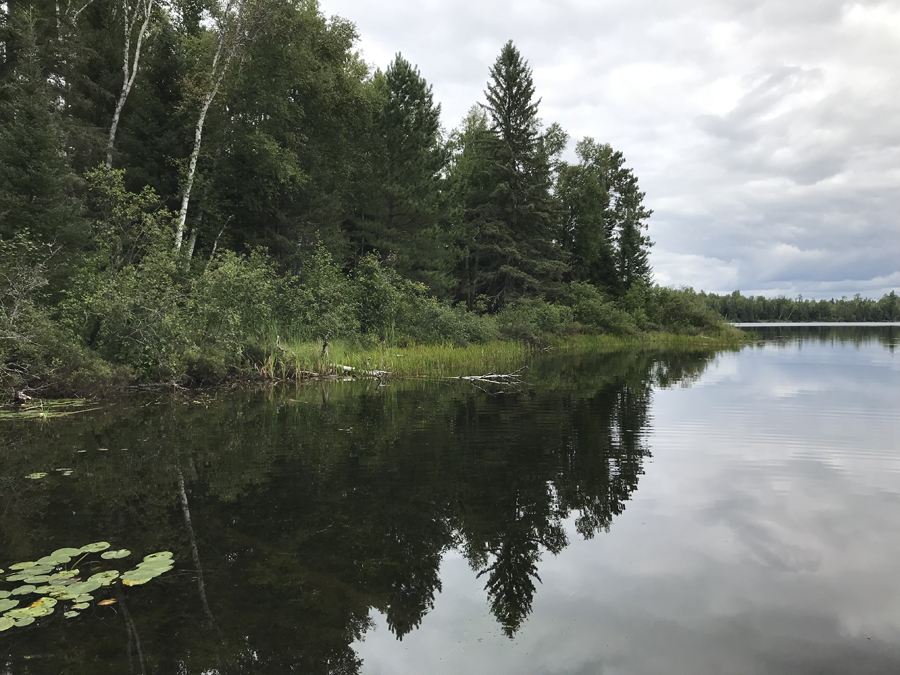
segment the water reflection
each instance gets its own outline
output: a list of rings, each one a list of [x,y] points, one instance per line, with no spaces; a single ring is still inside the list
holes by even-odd
[[[534,365],[526,392],[487,393],[460,383],[399,382],[380,389],[366,384],[344,383],[288,392],[186,400],[152,399],[111,407],[98,414],[43,425],[4,425],[0,491],[0,566],[57,548],[106,539],[133,550],[174,550],[177,568],[155,585],[125,590],[117,609],[98,606],[93,616],[10,630],[0,635],[8,673],[79,672],[230,673],[312,672],[356,673],[362,663],[352,646],[371,629],[371,610],[382,612],[391,631],[401,639],[421,624],[441,591],[440,564],[450,550],[460,551],[483,586],[492,613],[506,635],[513,636],[527,620],[540,585],[539,562],[570,545],[564,521],[574,517],[575,533],[585,540],[610,527],[636,489],[650,451],[647,438],[653,389],[696,380],[714,356],[711,352],[671,354],[614,354],[585,359],[547,358]],[[64,466],[75,469],[71,476],[56,474],[37,482],[23,476]]]

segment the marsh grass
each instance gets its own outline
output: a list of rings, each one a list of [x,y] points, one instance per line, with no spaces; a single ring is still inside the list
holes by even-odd
[[[368,345],[341,341],[330,342],[324,352],[322,342],[296,341],[280,342],[266,347],[264,360],[258,371],[266,379],[294,379],[351,376],[339,367],[348,366],[358,371],[387,371],[390,377],[427,377],[438,378],[490,373],[508,373],[529,364],[532,359],[548,353],[592,353],[649,349],[739,348],[747,342],[746,335],[737,329],[727,328],[712,336],[688,336],[663,333],[651,333],[627,337],[604,335],[584,335],[555,339],[544,347],[516,341],[499,341],[461,346],[450,344],[411,344],[401,347],[381,343]]]

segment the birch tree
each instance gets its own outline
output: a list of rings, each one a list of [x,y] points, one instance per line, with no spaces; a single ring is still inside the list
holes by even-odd
[[[195,128],[193,149],[190,158],[184,184],[180,212],[176,223],[175,250],[181,251],[191,194],[196,174],[198,160],[201,148],[203,129],[208,111],[219,90],[230,65],[243,42],[245,29],[246,7],[250,0],[227,0],[215,18],[216,48],[208,75]]]
[[[116,105],[111,124],[107,143],[106,164],[107,169],[112,169],[113,152],[116,134],[122,110],[133,86],[139,67],[142,45],[148,31],[153,7],[156,0],[122,0],[122,7],[124,19],[123,72],[123,84]],[[134,50],[132,54],[132,36],[139,21],[140,23],[134,42]]]

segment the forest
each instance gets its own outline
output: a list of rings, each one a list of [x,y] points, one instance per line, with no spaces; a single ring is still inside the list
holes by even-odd
[[[632,336],[658,331],[695,335],[723,334],[722,308],[710,296],[654,285],[648,257],[650,209],[623,152],[589,136],[574,142],[576,162],[562,159],[572,140],[558,124],[543,121],[529,63],[512,42],[501,46],[494,64],[485,64],[485,93],[456,128],[446,130],[429,82],[401,53],[382,69],[367,66],[356,49],[357,31],[350,20],[325,16],[314,0],[6,0],[0,14],[0,371],[4,386],[80,391],[98,382],[214,380],[255,367],[273,355],[315,350],[334,343],[361,345],[474,344],[505,340],[537,344],[580,333]]]

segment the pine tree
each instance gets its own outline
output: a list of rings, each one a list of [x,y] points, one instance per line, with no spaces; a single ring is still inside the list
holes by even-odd
[[[500,244],[493,259],[481,261],[493,273],[486,276],[477,292],[488,297],[492,306],[498,308],[521,295],[536,295],[553,290],[553,283],[561,279],[566,270],[554,225],[554,205],[551,193],[551,154],[558,149],[542,133],[531,70],[511,41],[505,45],[490,72],[491,80],[485,93],[487,102],[484,107],[491,125],[488,147],[491,194],[487,205],[488,221],[500,225],[496,238]]]
[[[32,18],[26,15],[21,18],[23,24],[18,37],[20,48],[14,70],[0,88],[0,236],[8,238],[25,231],[47,243],[53,242],[71,249],[81,234],[76,208],[70,197],[74,176],[67,157],[58,100],[43,73],[39,61]]]
[[[376,186],[373,191],[372,218],[365,232],[370,247],[378,250],[384,256],[393,258],[396,269],[405,276],[430,283],[434,287],[442,287],[447,283],[443,278],[445,253],[444,238],[439,226],[442,172],[446,165],[447,155],[440,128],[440,105],[434,103],[431,87],[416,68],[398,53],[385,72],[377,72],[373,80],[378,102],[374,118],[374,132],[378,140],[379,156],[373,167]]]

